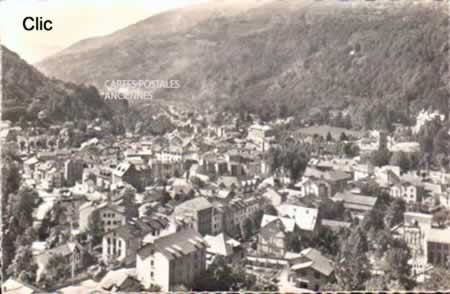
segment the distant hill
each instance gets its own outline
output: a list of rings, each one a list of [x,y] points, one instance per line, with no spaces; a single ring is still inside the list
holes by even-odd
[[[96,88],[92,86],[79,85],[69,82],[64,82],[60,80],[47,78],[47,77],[6,47],[2,46],[2,84],[3,95],[2,104],[2,119],[16,121],[22,117],[32,121],[38,118],[39,114],[48,121],[60,121],[84,119],[103,118],[109,119],[113,116],[110,108],[100,96]]]
[[[448,106],[448,9],[447,5],[388,5],[389,9],[378,8],[377,2],[356,5],[350,2],[281,0],[247,0],[243,6],[236,5],[239,1],[222,0],[173,11],[154,16],[107,36],[84,40],[39,63],[37,67],[50,75],[66,80],[83,83],[92,83],[102,89],[105,80],[126,79],[176,79],[181,81],[181,89],[161,90],[155,94],[155,98],[200,102],[207,101],[236,110],[248,110],[268,117],[307,113],[313,107],[329,107],[355,113],[353,124],[362,124],[364,111],[377,110],[374,115],[406,117],[408,102],[412,112],[431,105],[447,112]]]

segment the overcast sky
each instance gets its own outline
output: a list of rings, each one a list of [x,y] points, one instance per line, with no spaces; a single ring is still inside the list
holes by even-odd
[[[29,62],[34,63],[65,48],[81,39],[108,34],[160,12],[201,2],[206,2],[206,0],[4,0],[0,1],[0,42]],[[23,19],[27,16],[39,16],[53,20],[53,31],[25,31],[22,26]]]

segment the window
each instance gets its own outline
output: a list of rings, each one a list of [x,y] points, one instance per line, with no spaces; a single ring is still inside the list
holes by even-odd
[[[153,280],[154,274],[154,272],[150,272],[150,276]]]
[[[150,262],[150,264],[153,268],[154,264],[154,262],[153,258]]]

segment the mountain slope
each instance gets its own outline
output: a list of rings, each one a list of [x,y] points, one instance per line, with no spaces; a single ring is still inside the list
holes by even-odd
[[[7,48],[2,46],[2,84],[3,93],[2,106],[2,119],[16,121],[22,117],[29,120],[35,120],[41,113],[41,118],[45,118],[51,121],[58,121],[100,118],[105,118],[110,119],[112,114],[110,108],[99,95],[96,87],[79,85],[54,79],[50,79],[36,69]]]
[[[204,6],[157,15],[109,36],[83,41],[62,52],[39,63],[38,67],[56,77],[78,82],[88,82],[102,88],[105,80],[126,79],[179,79],[182,85],[180,89],[160,90],[154,96],[158,98],[182,100],[211,101],[237,109],[245,109],[267,115],[281,114],[306,113],[313,107],[329,107],[357,111],[374,107],[386,107],[393,111],[404,111],[409,100],[413,111],[428,105],[441,108],[448,104],[448,92],[446,85],[448,74],[448,7],[444,4],[436,10],[430,5],[391,6],[386,10],[375,9],[373,3],[357,6],[343,3],[332,6],[327,2],[283,0],[249,1],[246,8],[225,13],[213,9],[199,12]],[[190,22],[183,19],[190,19],[197,13],[203,16]],[[182,25],[169,26],[176,18]]]

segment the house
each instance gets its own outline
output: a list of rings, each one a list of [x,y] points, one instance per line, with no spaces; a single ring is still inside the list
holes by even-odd
[[[255,220],[258,212],[262,209],[261,199],[253,196],[244,199],[240,197],[237,197],[223,204],[223,231],[231,236],[236,236],[240,233],[246,219]]]
[[[200,234],[191,229],[186,229],[157,239],[150,243],[145,245],[138,250],[136,266],[138,280],[143,284],[146,289],[156,285],[160,287],[162,291],[173,291],[176,286],[183,285],[189,288],[198,276],[202,274],[206,268],[206,252],[207,244]]]
[[[40,254],[35,256],[35,260],[38,266],[38,270],[37,274],[38,278],[44,273],[45,273],[47,265],[51,258],[57,256],[61,256],[65,259],[67,264],[73,264],[75,271],[77,271],[85,267],[85,261],[84,254],[85,250],[79,243],[75,242],[68,242],[63,244],[43,252]]]
[[[34,156],[24,161],[24,174],[29,177],[32,178],[36,167],[39,162],[39,160]]]
[[[216,257],[220,256],[224,258],[228,264],[238,264],[244,261],[246,253],[245,247],[242,246],[241,243],[223,233],[222,233],[215,236],[207,235],[204,238],[208,245],[207,251],[206,252],[207,266],[213,262]]]
[[[335,195],[332,199],[334,201],[342,201],[345,208],[349,209],[354,216],[362,218],[365,214],[365,213],[373,209],[378,199],[379,198],[375,197],[353,193],[349,191],[343,191],[345,192],[340,192]]]
[[[212,204],[204,197],[199,197],[186,201],[175,207],[174,214],[175,217],[182,217],[188,215],[193,217],[194,221],[194,229],[202,235],[212,234],[213,213],[214,211]]]
[[[182,174],[183,170],[183,163],[179,161],[170,161],[166,162],[158,160],[152,159],[149,160],[149,165],[151,168],[152,177],[156,179],[167,179],[175,176],[179,176]]]
[[[149,166],[145,165],[136,165],[127,161],[118,165],[112,172],[112,184],[117,186],[118,185],[126,183],[130,184],[140,192],[144,191],[145,187],[151,183],[151,170]]]
[[[79,159],[73,158],[66,161],[65,160],[64,167],[64,174],[65,184],[68,186],[74,186],[76,182],[81,182],[83,176],[84,162]]]
[[[107,264],[111,262],[123,262],[128,265],[134,265],[136,256],[135,253],[140,248],[142,241],[147,234],[151,232],[151,228],[144,223],[138,220],[130,220],[125,224],[111,230],[104,235],[102,239],[102,260]]]
[[[108,293],[115,292],[125,293],[138,292],[142,291],[142,286],[140,282],[136,277],[136,273],[135,269],[117,269],[119,270],[114,270],[107,273],[101,280],[97,288],[100,288],[101,290],[108,291]]]
[[[381,167],[376,167],[374,173],[376,183],[381,187],[385,188],[389,188],[392,184],[398,182],[400,179],[400,167],[396,166],[388,165]]]
[[[119,206],[106,202],[99,204],[92,202],[88,202],[80,206],[79,211],[79,224],[80,232],[84,232],[88,230],[89,226],[89,220],[91,216],[94,211],[99,214],[100,222],[104,226],[105,233],[120,226],[126,223],[127,216],[124,207]]]
[[[281,220],[282,223],[284,227],[284,231],[287,232],[291,233],[295,231],[296,229],[296,223],[294,219],[286,217],[282,217],[265,214],[264,214],[262,218],[260,228],[262,228],[277,219]]]
[[[224,231],[224,211],[223,204],[219,202],[212,202],[213,208],[212,227],[212,235],[216,235]]]
[[[300,230],[306,232],[315,232],[317,227],[318,209],[314,208],[309,208],[297,205],[285,203],[277,207],[277,210],[280,216],[284,216],[293,219]]]
[[[187,180],[184,178],[174,178],[169,181],[170,187],[170,191],[169,191],[173,196],[174,197],[175,195],[182,194],[186,195],[193,191],[193,187],[191,183]]]
[[[257,150],[264,151],[268,150],[268,141],[269,137],[273,135],[272,127],[265,125],[254,124],[248,128],[248,139],[257,145]]]
[[[2,293],[15,294],[30,294],[41,293],[43,292],[39,289],[35,287],[17,279],[15,279],[11,277],[2,284]]]
[[[390,187],[389,192],[390,196],[394,198],[402,198],[405,202],[412,203],[421,202],[425,195],[425,190],[424,185],[416,181],[412,182],[412,181],[401,180],[400,182],[394,184]]]
[[[445,228],[431,228],[427,235],[426,245],[427,249],[427,258],[428,262],[434,266],[444,267],[450,269],[450,227]]]
[[[301,257],[290,267],[291,273],[289,276],[289,280],[295,283],[296,287],[309,289],[315,291],[319,291],[321,286],[322,286],[328,283],[332,277],[334,270],[334,265],[332,261],[321,254],[318,250],[312,248],[308,248],[300,252]]]
[[[280,194],[274,190],[270,188],[267,189],[267,190],[262,196],[270,202],[274,207],[278,206],[286,200],[286,197]]]
[[[331,197],[330,192],[331,194],[331,187],[329,183],[322,178],[317,179],[313,177],[303,177],[301,181],[299,183],[295,184],[295,187],[299,189],[301,197],[305,197],[311,195],[313,195],[319,197]]]
[[[346,172],[342,170],[334,170],[327,167],[322,167],[316,164],[315,166],[306,168],[304,175],[301,182],[296,185],[297,187],[301,188],[302,192],[302,196],[307,196],[308,194],[312,194],[318,196],[322,196],[329,197],[333,196],[337,192],[343,191],[348,181],[352,179],[351,174]]]
[[[281,219],[276,219],[262,227],[261,227],[258,235],[257,252],[258,256],[266,256],[268,257],[283,258],[287,251],[287,244],[286,237],[287,235],[286,230]]]

